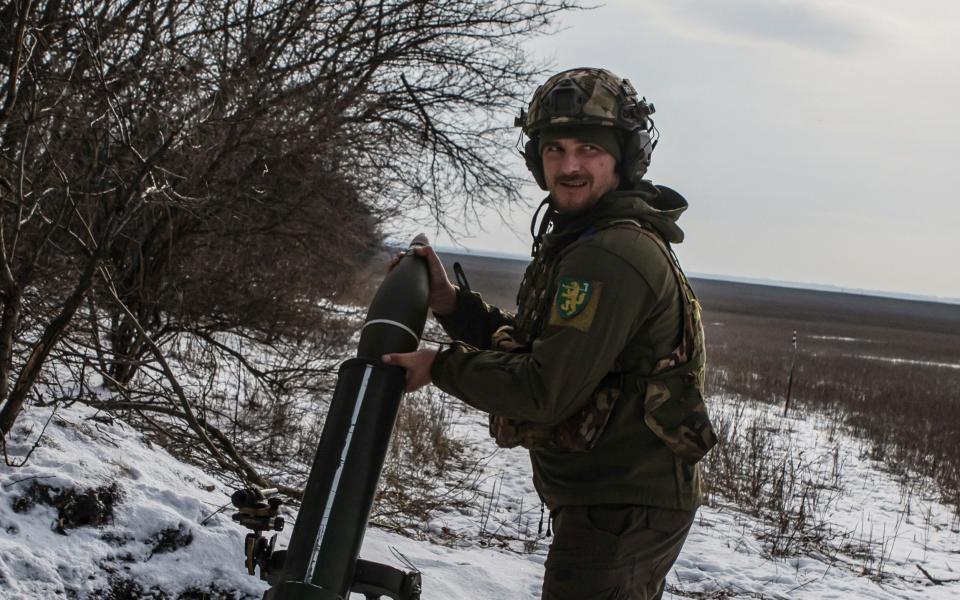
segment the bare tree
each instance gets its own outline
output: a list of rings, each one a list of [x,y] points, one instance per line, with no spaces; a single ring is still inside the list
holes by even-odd
[[[88,352],[107,383],[122,390],[145,363],[162,364],[162,344],[187,330],[212,341],[214,332],[239,331],[265,341],[285,336],[305,338],[326,309],[318,300],[336,297],[351,273],[375,250],[388,220],[414,208],[428,208],[446,226],[464,208],[515,201],[520,185],[503,163],[512,142],[500,115],[520,104],[541,69],[522,52],[524,39],[549,30],[554,17],[573,6],[571,0],[392,0],[375,2],[362,0],[147,0],[111,1],[17,0],[0,8],[0,302],[0,433],[8,432],[51,352],[69,335],[71,352]]]

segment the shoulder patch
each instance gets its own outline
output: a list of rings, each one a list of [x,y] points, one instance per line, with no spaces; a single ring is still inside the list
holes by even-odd
[[[552,325],[573,327],[582,331],[587,331],[592,323],[602,290],[602,283],[583,280],[567,277],[560,277],[558,283],[557,291],[551,310],[549,324]]]

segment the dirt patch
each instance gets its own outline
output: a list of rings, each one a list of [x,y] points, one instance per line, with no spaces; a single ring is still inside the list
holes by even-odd
[[[122,499],[122,490],[117,483],[99,487],[80,490],[76,488],[58,488],[35,481],[30,483],[21,495],[15,498],[12,504],[13,510],[18,513],[25,513],[38,504],[57,508],[58,515],[53,527],[55,531],[65,535],[68,529],[84,526],[100,526],[113,520],[114,508]]]
[[[150,542],[151,549],[150,556],[157,554],[173,552],[191,544],[193,540],[193,534],[188,525],[181,523],[176,527],[170,527],[162,530],[153,536]]]
[[[253,596],[230,590],[225,590],[214,584],[204,587],[195,587],[189,588],[177,595],[172,595],[157,587],[145,588],[134,580],[117,576],[110,579],[108,587],[97,591],[90,597],[105,600],[256,600]]]

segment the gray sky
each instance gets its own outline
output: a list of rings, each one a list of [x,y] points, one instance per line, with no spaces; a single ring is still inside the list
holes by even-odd
[[[535,41],[529,48],[538,56],[552,59],[558,70],[580,66],[603,66],[628,79],[656,106],[655,120],[662,136],[647,177],[681,191],[691,204],[680,223],[688,239],[676,249],[687,271],[960,298],[960,201],[960,3],[955,0],[857,0],[611,0],[598,9],[567,16],[562,33]],[[543,194],[531,185],[528,206],[518,207],[508,216],[517,233],[509,232],[493,214],[482,223],[486,231],[459,241],[469,248],[523,254],[529,249],[528,220]]]

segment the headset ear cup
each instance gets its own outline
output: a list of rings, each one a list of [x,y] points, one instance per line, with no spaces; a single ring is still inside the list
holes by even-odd
[[[652,152],[652,142],[649,133],[642,130],[638,130],[626,135],[623,145],[620,167],[621,187],[629,187],[639,182],[644,176],[649,165]]]
[[[536,182],[542,190],[547,190],[542,160],[539,151],[539,138],[535,136],[529,139],[524,145],[523,156],[527,167],[533,176]]]

